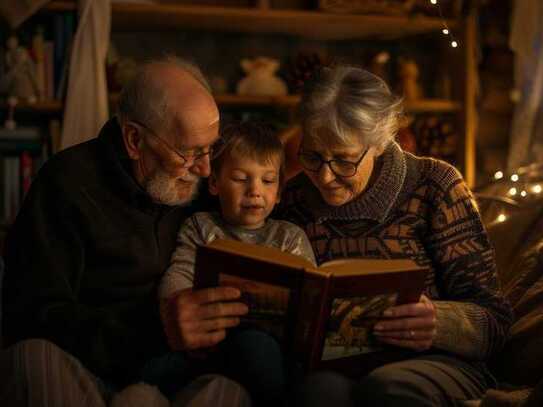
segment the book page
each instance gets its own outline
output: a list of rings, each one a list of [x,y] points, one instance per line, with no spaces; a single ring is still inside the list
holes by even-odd
[[[290,290],[287,288],[272,284],[255,281],[224,273],[219,273],[219,285],[238,288],[241,292],[241,302],[245,303],[249,309],[249,313],[241,318],[240,325],[254,327],[262,330],[274,336],[280,341],[283,339],[286,320],[287,309],[289,300]]]
[[[397,298],[397,294],[386,294],[374,296],[334,299],[332,303],[332,308],[325,335],[325,341],[321,360],[331,360],[383,350],[381,346],[373,334],[373,328],[375,324],[381,317],[383,311],[396,303]]]
[[[217,239],[206,245],[206,246],[212,249],[233,255],[240,256],[252,259],[256,261],[260,261],[272,264],[276,264],[298,269],[311,268],[315,267],[312,263],[303,257],[295,254],[283,251],[275,247],[266,246],[249,243],[227,239]]]
[[[403,272],[408,272],[414,270],[419,270],[423,268],[419,266],[411,259],[372,259],[350,258],[344,258],[340,259],[335,259],[321,264],[319,268],[329,270],[337,277],[376,274]]]

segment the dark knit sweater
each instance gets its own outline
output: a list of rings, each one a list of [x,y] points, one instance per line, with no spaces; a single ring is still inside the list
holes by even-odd
[[[47,338],[81,360],[85,366],[104,379],[122,384],[135,378],[143,360],[167,350],[159,318],[156,290],[160,277],[167,268],[180,224],[190,212],[187,208],[173,208],[153,203],[131,176],[130,166],[116,121],[112,120],[105,125],[98,138],[66,150],[52,157],[40,171],[7,238],[5,250],[6,276],[3,292],[4,310],[4,333],[8,344],[27,338]]]
[[[435,303],[437,315],[437,331],[434,347],[473,359],[482,360],[503,346],[512,318],[511,309],[501,295],[497,281],[493,249],[490,244],[471,193],[461,176],[453,167],[441,161],[429,158],[419,158],[403,151],[393,142],[376,162],[377,173],[368,189],[352,201],[337,207],[327,205],[309,179],[303,174],[290,181],[284,193],[278,213],[283,218],[301,226],[309,236],[318,264],[336,258],[352,257],[392,259],[409,258],[430,269],[426,283],[425,293]]]

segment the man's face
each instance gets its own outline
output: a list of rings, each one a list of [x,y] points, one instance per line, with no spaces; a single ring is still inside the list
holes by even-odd
[[[148,147],[142,155],[140,165],[142,177],[142,185],[155,202],[172,206],[189,204],[194,198],[198,190],[198,186],[202,177],[208,177],[210,170],[208,150],[218,137],[218,116],[207,121],[192,122],[192,126],[177,126],[177,131],[163,131],[159,132],[149,129],[143,140]]]
[[[218,195],[221,207],[221,212],[224,219],[228,223],[248,229],[256,229],[264,225],[265,221],[278,201],[279,197],[280,157],[274,157],[268,162],[260,162],[250,157],[243,157],[231,156],[224,160],[218,174],[213,174],[210,179],[210,193]]]

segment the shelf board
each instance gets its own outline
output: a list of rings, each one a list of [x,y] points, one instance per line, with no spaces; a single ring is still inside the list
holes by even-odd
[[[320,40],[337,40],[370,38],[391,39],[413,35],[440,31],[443,27],[442,19],[417,15],[411,16],[363,15],[327,13],[315,10],[293,10],[246,8],[210,6],[162,4],[112,3],[112,31],[161,31],[181,29],[270,34],[282,34]],[[50,11],[66,11],[75,9],[75,2],[66,0],[53,0],[43,8]],[[456,28],[456,21],[450,20],[446,22],[450,29]]]
[[[273,107],[291,109],[296,107],[300,101],[300,95],[272,96],[258,96],[227,94],[218,94],[214,96],[218,105],[226,107]],[[440,113],[455,112],[461,109],[460,103],[456,101],[441,99],[424,99],[415,101],[405,101],[405,110],[409,113]],[[16,106],[15,111],[21,110],[39,113],[62,113],[63,105],[61,101],[54,100],[52,101],[43,101],[32,104],[25,103]],[[111,94],[109,98],[111,105],[115,105],[118,99],[118,94]],[[2,110],[7,108],[6,102],[0,104]]]
[[[215,99],[218,104],[224,106],[272,106],[286,108],[295,108],[300,101],[300,95],[291,95],[274,97],[252,96],[228,94],[215,95]],[[461,107],[460,103],[455,101],[443,99],[422,99],[415,101],[407,101],[404,103],[405,109],[408,113],[443,113],[460,111]]]
[[[404,104],[406,112],[411,113],[449,113],[456,112],[461,110],[461,103],[452,100],[444,99],[420,99],[422,100],[410,101],[405,101]]]
[[[26,111],[36,113],[45,113],[50,114],[61,113],[63,109],[63,102],[56,100],[51,100],[47,101],[37,101],[36,103],[20,102],[15,106],[15,111]],[[5,101],[0,103],[0,109],[5,110],[9,107]]]
[[[271,106],[287,108],[294,108],[300,103],[300,95],[272,96],[254,96],[248,95],[226,94],[217,94],[213,96],[218,104],[224,106],[233,106],[231,107],[239,106],[241,107],[246,106],[251,107],[249,106],[260,107]]]

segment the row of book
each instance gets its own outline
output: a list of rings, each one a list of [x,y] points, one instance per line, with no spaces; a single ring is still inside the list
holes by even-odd
[[[32,180],[40,167],[50,155],[50,148],[49,143],[45,142],[41,132],[39,128],[31,127],[26,127],[13,130],[0,129],[0,197],[0,224],[7,225],[13,222],[23,201],[24,197],[30,188]]]
[[[46,100],[62,99],[66,90],[68,77],[67,74],[69,63],[71,44],[73,39],[76,21],[75,13],[70,12],[53,14],[50,22],[44,24],[40,24],[35,27],[30,46],[30,52],[35,63],[36,69],[36,80],[39,91],[39,99]]]

